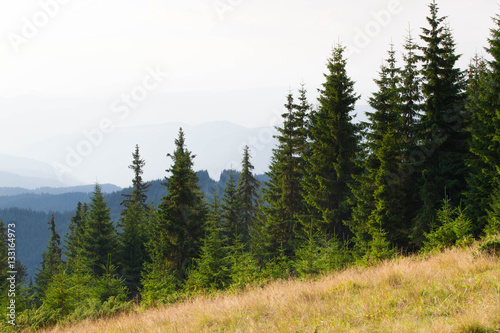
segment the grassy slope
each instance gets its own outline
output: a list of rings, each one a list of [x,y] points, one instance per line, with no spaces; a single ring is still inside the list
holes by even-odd
[[[421,257],[402,258],[382,263],[376,267],[362,268],[353,268],[312,281],[278,281],[261,288],[256,288],[235,294],[228,293],[203,297],[157,309],[150,309],[92,322],[88,321],[68,327],[54,328],[48,332],[275,332],[500,332],[500,258],[482,255],[474,255],[471,249],[461,250],[455,249],[425,258]]]

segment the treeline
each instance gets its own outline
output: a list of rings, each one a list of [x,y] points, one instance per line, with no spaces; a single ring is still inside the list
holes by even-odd
[[[433,1],[418,44],[410,34],[403,46],[401,63],[397,61],[398,53],[392,45],[375,81],[379,89],[368,100],[374,111],[368,114],[368,122],[354,124],[352,113],[359,97],[347,72],[343,46],[335,47],[327,63],[327,70],[316,108],[307,101],[305,86],[287,96],[284,113],[265,188],[254,178],[249,147],[244,148],[241,175],[228,179],[223,193],[209,204],[200,190],[196,174],[192,169],[194,155],[187,149],[182,129],[175,143],[169,180],[164,184],[168,192],[156,208],[146,203],[148,183],[141,178],[144,163],[136,146],[131,167],[134,172],[132,193],[123,197],[119,233],[111,218],[98,184],[88,204],[79,204],[63,247],[51,219],[49,225],[52,235],[34,285],[24,293],[32,306],[19,317],[25,325],[44,326],[63,320],[110,314],[128,308],[130,298],[147,306],[175,301],[192,293],[242,287],[278,278],[308,277],[341,268],[350,263],[369,264],[396,255],[467,245],[475,239],[497,242],[500,229],[500,60],[500,16],[495,18],[487,50],[490,60],[476,56],[465,72],[458,68],[453,34]]]

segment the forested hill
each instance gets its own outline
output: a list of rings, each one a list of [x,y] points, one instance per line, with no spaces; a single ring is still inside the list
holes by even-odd
[[[34,191],[28,191],[23,189],[5,188],[0,188],[0,194],[7,193],[19,193],[14,195],[0,195],[0,209],[13,207],[45,212],[56,211],[60,212],[69,211],[74,211],[78,202],[88,202],[93,189],[88,186],[79,191],[68,191],[67,193],[57,193],[64,190],[55,188],[51,189],[47,188]],[[224,170],[221,174],[219,181],[211,179],[207,171],[203,170],[197,172],[201,189],[208,201],[212,202],[213,189],[215,188],[218,194],[221,195],[229,174],[229,170]],[[105,194],[106,201],[111,209],[112,218],[118,217],[121,210],[120,203],[123,199],[122,194],[130,194],[132,187]],[[166,188],[161,184],[165,181],[159,179],[150,182],[151,186],[148,190],[148,198],[147,202],[158,204],[166,193]],[[267,180],[267,175],[258,175],[255,177],[263,183]],[[113,185],[107,185],[107,188],[119,188]],[[240,173],[235,171],[236,178]],[[105,190],[102,192],[110,192]],[[80,187],[75,187],[76,190]]]
[[[0,196],[0,219],[6,223],[16,222],[17,240],[17,256],[27,268],[29,276],[34,276],[36,269],[40,267],[41,256],[47,245],[50,235],[48,223],[53,212],[55,216],[56,228],[61,237],[67,233],[70,220],[76,209],[78,202],[90,202],[89,197],[92,193],[82,192],[57,194],[39,193],[34,191],[33,193],[25,193],[16,195]],[[212,201],[213,189],[220,195],[224,189],[226,181],[229,176],[229,171],[224,169],[218,182],[210,178],[207,171],[201,171],[197,172],[201,189],[208,201]],[[131,188],[127,188],[120,191],[109,193],[104,196],[110,211],[111,217],[115,222],[119,219],[122,208],[120,204],[123,199],[122,195],[131,193]],[[162,184],[165,180],[155,180],[150,182],[151,186],[148,190],[148,203],[152,202],[156,205],[161,202],[161,198],[167,194],[166,188]],[[263,183],[267,179],[267,175],[259,175],[255,177]],[[52,190],[52,193],[57,193],[57,190]],[[240,174],[235,172],[236,177]]]
[[[13,196],[23,194],[53,194],[53,195],[69,193],[89,193],[93,192],[95,185],[78,185],[80,186],[60,187],[42,187],[34,189],[28,189],[20,187],[0,187],[0,196]],[[110,193],[122,190],[122,188],[112,184],[100,184],[103,193]]]

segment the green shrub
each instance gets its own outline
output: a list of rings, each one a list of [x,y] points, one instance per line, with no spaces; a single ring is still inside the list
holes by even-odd
[[[480,244],[478,248],[480,252],[482,252],[495,255],[500,255],[500,234],[495,234],[497,235],[490,235],[486,236]]]
[[[466,217],[461,207],[456,208],[451,206],[449,198],[445,196],[442,207],[437,211],[437,224],[431,227],[431,233],[425,233],[426,240],[424,243],[424,251],[439,250],[446,248],[450,248],[454,246],[465,247],[471,244],[473,240],[472,235],[472,223],[470,219]]]

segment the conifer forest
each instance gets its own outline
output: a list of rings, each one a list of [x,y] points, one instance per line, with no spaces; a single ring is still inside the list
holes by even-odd
[[[369,98],[370,110],[365,121],[355,121],[354,108],[360,97],[346,67],[350,60],[346,55],[346,49],[339,41],[328,56],[318,101],[307,100],[307,84],[301,84],[282,98],[285,107],[266,181],[261,183],[254,175],[251,150],[247,147],[241,152],[241,172],[230,174],[221,195],[215,191],[208,200],[200,189],[193,162],[199,153],[189,150],[189,137],[179,128],[174,151],[167,153],[170,161],[163,184],[167,194],[154,204],[148,201],[149,183],[142,176],[147,162],[142,158],[139,145],[131,154],[130,169],[132,192],[122,197],[120,218],[113,220],[99,184],[95,188],[90,201],[77,204],[66,235],[57,234],[55,215],[46,223],[51,235],[34,278],[17,280],[16,317],[17,328],[39,329],[61,323],[111,315],[127,311],[133,306],[154,307],[176,302],[197,294],[226,290],[242,290],[249,285],[262,285],[272,280],[309,278],[355,265],[368,266],[390,258],[466,246],[478,240],[500,245],[500,15],[492,18],[490,36],[485,36],[485,51],[471,59],[468,68],[460,68],[453,32],[435,1],[429,7],[426,25],[407,34],[404,45],[388,45],[385,60],[374,80],[377,88]],[[2,309],[8,307],[9,271],[7,267],[8,243],[4,242],[0,248],[3,264],[0,273]],[[0,232],[8,239],[9,227],[6,220],[0,227]],[[18,264],[17,271],[22,272],[26,268]]]

